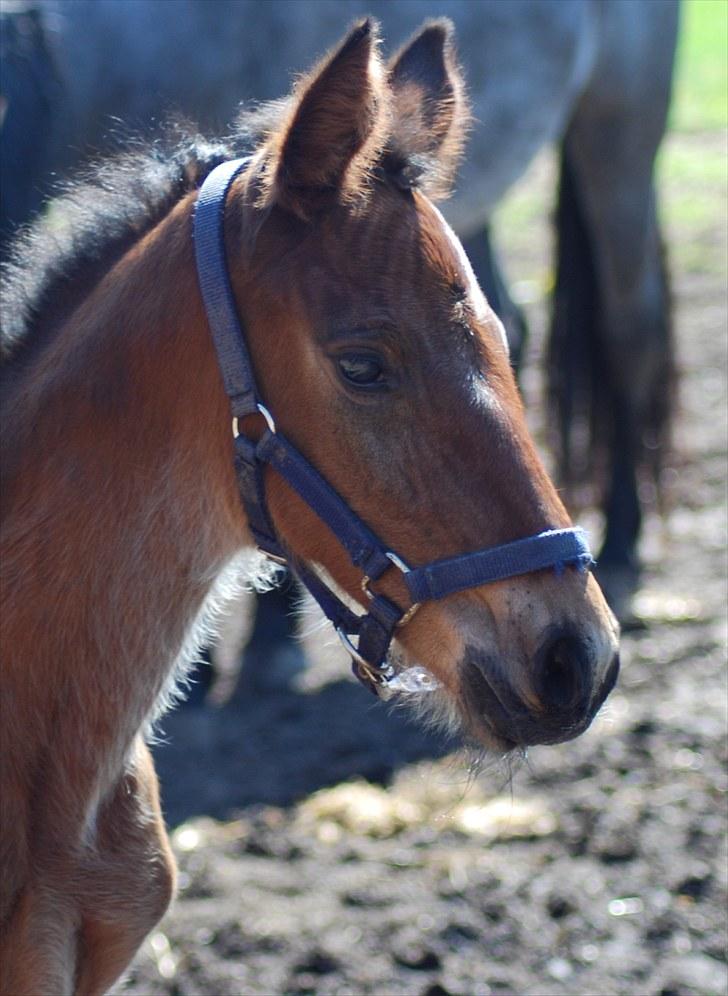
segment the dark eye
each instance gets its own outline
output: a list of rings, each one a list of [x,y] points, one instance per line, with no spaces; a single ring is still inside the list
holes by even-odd
[[[366,354],[348,354],[337,359],[339,370],[342,377],[347,383],[360,387],[367,387],[384,383],[384,373],[382,361],[377,356]]]

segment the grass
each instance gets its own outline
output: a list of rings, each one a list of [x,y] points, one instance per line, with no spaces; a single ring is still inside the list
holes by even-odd
[[[711,130],[728,126],[728,0],[684,0],[681,15],[681,25],[678,46],[674,98],[670,122],[671,129],[685,132]]]
[[[674,269],[686,272],[726,272],[728,268],[728,68],[728,0],[683,0],[668,134],[658,157],[657,172],[662,211]],[[502,249],[514,296],[526,303],[548,294],[553,278],[550,254],[546,247],[551,235],[547,218],[555,199],[556,166],[553,150],[543,151],[526,175],[500,204],[494,219],[498,244]]]
[[[658,159],[658,176],[671,255],[676,267],[691,273],[709,272],[725,274],[728,269],[728,85],[728,0],[686,0],[683,4],[669,132]]]

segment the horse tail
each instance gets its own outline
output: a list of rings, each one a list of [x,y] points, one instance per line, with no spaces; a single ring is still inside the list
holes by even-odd
[[[574,500],[587,487],[589,500],[598,499],[609,484],[611,464],[616,448],[631,452],[637,474],[648,474],[660,498],[660,477],[671,442],[671,424],[675,403],[676,367],[672,329],[669,285],[664,244],[660,241],[659,263],[660,301],[651,318],[652,330],[642,329],[638,333],[651,336],[649,370],[626,371],[629,358],[601,322],[603,313],[594,246],[580,192],[578,178],[564,142],[561,149],[560,172],[555,218],[556,234],[556,270],[547,355],[547,391],[552,440],[561,482]],[[639,387],[629,387],[639,380]]]
[[[642,462],[654,481],[658,503],[663,504],[662,473],[673,452],[673,422],[678,403],[679,387],[673,317],[673,300],[669,272],[667,246],[660,234],[659,243],[659,268],[660,290],[663,306],[659,315],[656,346],[657,356],[657,369],[651,385],[642,435]]]
[[[605,449],[604,428],[602,414],[606,390],[597,373],[603,366],[603,346],[598,326],[599,298],[593,250],[577,187],[577,182],[566,148],[562,146],[555,221],[556,229],[556,269],[547,357],[547,382],[549,415],[554,431],[553,443],[558,462],[559,475],[564,486],[571,490],[595,476],[595,457]]]

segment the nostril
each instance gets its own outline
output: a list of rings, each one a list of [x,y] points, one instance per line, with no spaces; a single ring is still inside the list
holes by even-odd
[[[538,695],[544,705],[560,709],[566,709],[574,706],[583,698],[588,690],[588,662],[585,650],[580,641],[572,637],[561,637],[551,642],[544,651],[536,682]]]

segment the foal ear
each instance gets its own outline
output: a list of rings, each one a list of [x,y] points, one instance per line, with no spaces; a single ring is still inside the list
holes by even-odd
[[[388,169],[399,173],[399,180],[402,184],[419,185],[432,197],[448,196],[461,157],[470,121],[463,77],[457,62],[454,45],[454,26],[448,18],[429,21],[404,45],[389,63],[388,75],[393,97],[393,119],[387,159]]]
[[[387,92],[382,65],[378,56],[378,25],[370,18],[354,26],[343,42],[297,85],[286,121],[270,138],[269,185],[267,200],[282,205],[306,219],[319,208],[338,200],[351,200],[363,191],[367,172],[379,156],[387,127]]]

